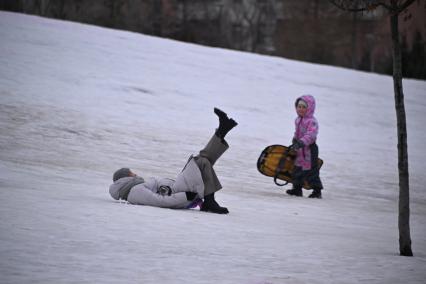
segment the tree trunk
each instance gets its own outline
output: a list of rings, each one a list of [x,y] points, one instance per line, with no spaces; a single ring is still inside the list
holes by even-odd
[[[358,20],[357,13],[353,13],[352,23],[351,42],[351,65],[353,69],[356,69],[358,67],[357,64],[358,59],[357,56],[357,28]]]
[[[398,218],[400,255],[405,256],[413,256],[411,246],[410,227],[409,220],[410,216],[409,191],[409,180],[408,163],[407,140],[406,117],[405,111],[402,83],[401,50],[400,46],[398,26],[398,13],[392,13],[390,21],[392,36],[393,58],[393,75],[396,113],[397,119],[398,153],[399,186],[399,214]]]

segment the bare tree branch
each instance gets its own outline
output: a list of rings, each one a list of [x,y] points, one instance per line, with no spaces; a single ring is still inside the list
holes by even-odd
[[[399,13],[403,11],[411,5],[415,0],[406,0],[406,2],[400,6],[399,5],[398,10],[397,12]]]
[[[332,4],[341,9],[346,11],[355,12],[371,11],[380,6],[381,6],[392,12],[395,12],[395,9],[391,6],[385,2],[373,0],[367,1],[357,0],[353,1],[349,0],[329,0]],[[409,1],[416,1],[414,0],[406,0]]]
[[[394,10],[391,8],[393,7],[384,2],[378,2],[377,5],[380,6],[381,6],[385,8],[389,11],[390,11]]]
[[[359,7],[358,2],[359,1],[354,1],[330,0],[331,3],[337,7],[343,10],[353,12],[359,12],[366,11],[368,10],[366,6],[364,7]]]

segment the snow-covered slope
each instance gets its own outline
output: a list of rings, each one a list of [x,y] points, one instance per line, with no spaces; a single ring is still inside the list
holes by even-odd
[[[132,33],[11,13],[0,12],[0,274],[2,283],[313,283],[424,283],[426,255],[426,177],[423,166],[425,161],[426,81],[405,80],[412,210],[411,221],[414,258],[399,257],[398,252],[397,201],[398,196],[396,122],[391,77],[252,54],[198,46]],[[142,176],[175,177],[191,154],[203,147],[217,126],[217,118],[213,113],[213,106],[219,106],[240,123],[228,136],[230,149],[215,166],[224,188],[216,197],[232,213],[224,216],[189,210],[173,210],[131,205],[113,201],[107,193],[113,171],[126,165]],[[289,197],[268,178],[256,172],[256,161],[262,149],[269,144],[289,144],[293,135],[294,99],[304,93],[313,94],[317,100],[316,116],[320,124],[319,144],[321,156],[325,161],[321,174],[325,188],[322,200]]]

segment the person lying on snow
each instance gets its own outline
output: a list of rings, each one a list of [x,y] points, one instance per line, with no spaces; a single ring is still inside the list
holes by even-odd
[[[113,175],[113,184],[109,187],[109,192],[112,197],[117,200],[125,200],[132,204],[152,206],[177,209],[192,208],[199,206],[201,211],[223,214],[229,214],[227,207],[222,207],[215,201],[215,193],[222,188],[218,178],[213,167],[216,162],[229,147],[225,139],[226,134],[237,125],[236,121],[228,117],[226,113],[215,107],[214,112],[219,118],[219,126],[205,148],[201,150],[197,156],[191,156],[185,166],[181,173],[179,173],[175,180],[164,178],[159,179],[151,177],[146,180],[132,172],[129,168],[122,168],[116,171]]]

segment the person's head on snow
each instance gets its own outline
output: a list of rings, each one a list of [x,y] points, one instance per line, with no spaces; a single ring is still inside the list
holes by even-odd
[[[315,100],[313,96],[309,95],[304,95],[296,99],[295,104],[297,114],[301,117],[312,117],[314,113],[315,109]]]
[[[122,178],[127,177],[132,177],[136,176],[136,174],[132,172],[129,168],[122,168],[115,171],[115,173],[113,175],[113,182],[114,182]]]

